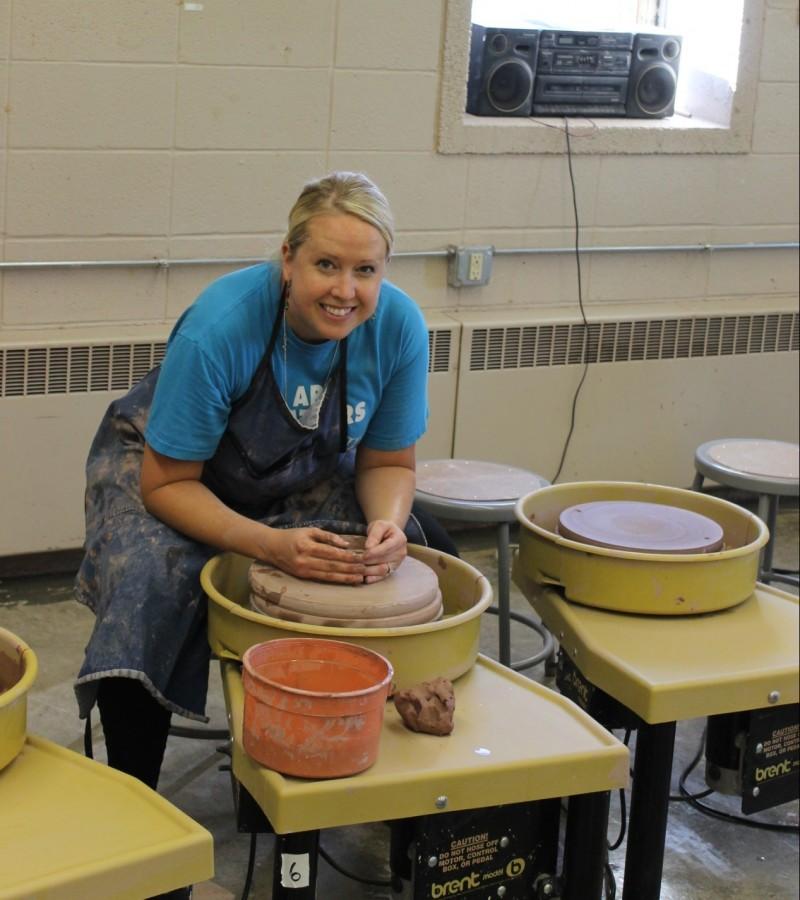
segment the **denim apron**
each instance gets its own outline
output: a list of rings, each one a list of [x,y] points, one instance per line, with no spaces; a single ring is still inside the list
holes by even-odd
[[[218,550],[188,538],[148,513],[142,503],[139,483],[146,422],[159,372],[155,368],[126,395],[110,405],[94,440],[87,463],[86,552],[75,582],[76,598],[93,610],[97,618],[75,686],[81,718],[91,711],[101,678],[120,675],[137,679],[170,711],[204,722],[210,652],[207,640],[207,602],[199,580],[200,569]],[[285,311],[281,302],[265,354],[246,393],[233,405],[228,423],[213,458],[204,465],[202,481],[235,511],[274,527],[316,526],[340,533],[365,533],[365,523],[353,486],[355,449],[347,451],[346,340],[341,341],[341,357],[323,397],[316,429],[300,425],[287,407],[272,372],[271,358]],[[409,538],[418,540],[416,521],[409,519]]]

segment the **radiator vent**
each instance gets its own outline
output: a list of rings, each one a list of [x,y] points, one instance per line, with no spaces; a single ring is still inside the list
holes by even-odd
[[[771,313],[765,314],[608,321],[597,323],[547,324],[503,327],[474,328],[471,341],[469,370],[476,371],[597,363],[721,356],[798,350],[798,313]]]
[[[163,359],[167,342],[148,342],[144,343],[112,343],[88,345],[34,347],[0,349],[0,397],[85,393],[89,392],[127,390]],[[451,329],[430,329],[428,369],[431,373],[450,371],[452,336]]]
[[[144,343],[111,343],[87,345],[33,347],[0,349],[0,397],[86,393],[90,392],[127,390],[163,359],[167,342],[148,342]]]
[[[429,339],[429,345],[428,368],[429,373],[448,372],[450,369],[452,338],[452,331],[449,329],[429,329],[428,333]]]

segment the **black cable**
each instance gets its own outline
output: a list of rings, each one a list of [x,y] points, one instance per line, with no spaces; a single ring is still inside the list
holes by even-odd
[[[582,287],[582,279],[579,238],[580,234],[580,228],[575,180],[573,170],[570,137],[569,120],[564,118],[568,168],[571,186],[574,218],[575,246],[575,253],[577,276],[578,302],[584,328],[583,361],[584,365],[580,380],[573,396],[570,415],[570,424],[556,472],[550,482],[555,484],[561,473],[574,430],[575,425],[577,401],[588,372],[589,328],[583,302]]]
[[[624,788],[619,790],[620,806],[620,831],[618,837],[613,843],[609,843],[608,848],[611,851],[618,849],[621,845],[624,839],[626,832],[626,820],[627,816],[626,805],[626,797]]]
[[[616,840],[612,843],[608,843],[608,851],[614,851],[620,847],[625,837],[627,825],[627,818],[626,799],[625,788],[619,789],[620,805],[620,831]],[[632,731],[630,728],[627,728],[623,740],[623,744],[627,747],[629,743]]]
[[[339,865],[324,849],[320,843],[318,850],[321,857],[335,870],[344,876],[350,879],[366,885],[392,888],[392,880],[373,880],[361,877],[349,872]]]
[[[251,887],[254,869],[256,850],[257,834],[254,830],[250,835],[250,844],[248,864],[245,881],[241,897],[241,900],[247,900]]]
[[[616,881],[609,862],[606,860],[604,871],[604,886],[605,900],[615,900],[616,894]]]
[[[676,795],[670,795],[668,799],[671,802],[688,802],[691,800],[696,800],[705,798],[716,792],[714,790],[709,788],[696,794]]]
[[[703,755],[705,745],[707,730],[707,724],[703,730],[700,740],[699,745],[694,757],[679,778],[679,790],[682,792],[678,795],[670,795],[668,799],[672,802],[689,802],[690,799],[700,799],[714,792],[712,788],[696,794],[690,794],[685,787],[685,781],[698,764]]]

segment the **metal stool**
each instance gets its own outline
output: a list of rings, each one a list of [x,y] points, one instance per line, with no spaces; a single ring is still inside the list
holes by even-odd
[[[492,523],[497,525],[498,578],[498,604],[486,610],[498,615],[499,635],[499,661],[517,671],[531,667],[552,657],[555,649],[553,637],[543,625],[510,609],[510,524],[515,521],[514,508],[519,497],[550,484],[543,477],[525,470],[489,462],[458,459],[440,459],[419,463],[417,467],[417,483],[415,499],[424,509],[437,517],[471,523]],[[526,625],[539,633],[543,641],[543,649],[534,656],[512,663],[510,649],[510,623],[512,619]]]
[[[720,484],[758,494],[757,514],[767,524],[770,534],[769,540],[762,552],[759,580],[765,583],[776,581],[798,586],[798,574],[793,571],[773,569],[774,538],[780,496],[798,497],[798,463],[800,447],[796,444],[768,439],[715,439],[700,445],[695,452],[695,475],[693,490],[702,490],[704,477]]]

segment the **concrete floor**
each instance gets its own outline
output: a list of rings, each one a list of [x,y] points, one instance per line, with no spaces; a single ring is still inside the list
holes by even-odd
[[[794,900],[798,895],[798,835],[774,832],[721,822],[696,812],[684,803],[671,803],[661,898],[665,900]],[[29,697],[29,730],[82,753],[82,724],[78,721],[72,685],[92,623],[92,614],[72,600],[70,574],[19,578],[0,578],[0,625],[18,634],[34,648],[41,664],[38,679]],[[160,786],[160,793],[208,829],[214,837],[216,870],[214,882],[195,887],[195,900],[221,900],[242,895],[249,849],[249,836],[235,831],[229,774],[220,768],[227,760],[215,750],[219,742],[172,738],[169,744]],[[334,859],[353,872],[374,880],[388,879],[388,827],[379,823],[323,831],[322,844]],[[320,859],[318,897],[322,900],[385,900],[411,897],[410,890],[395,896],[388,887],[367,886],[345,878]],[[453,532],[464,558],[497,583],[493,530],[483,529]],[[776,565],[798,568],[798,512],[795,508],[780,513],[777,540]],[[703,720],[679,722],[673,770],[673,793],[677,793],[677,778],[694,756],[702,736]],[[271,896],[272,836],[258,837],[257,864],[250,896],[254,900],[267,900]],[[540,639],[530,630],[516,624],[512,636],[512,657],[517,660],[537,653]],[[225,717],[218,672],[213,668],[209,707],[213,727],[224,727]],[[760,814],[758,820],[798,826],[798,803],[794,801]],[[497,641],[496,618],[484,615],[481,638],[481,652],[496,657]],[[617,897],[621,897],[626,843],[609,855],[617,885]],[[706,801],[735,814],[740,811],[736,799],[714,795]],[[619,831],[619,796],[613,796],[609,839],[613,842]],[[516,588],[512,588],[512,608],[531,616],[531,608]],[[533,679],[554,687],[541,664],[524,673]],[[95,756],[104,760],[102,733],[94,716]],[[703,790],[702,763],[688,781],[690,789]]]

